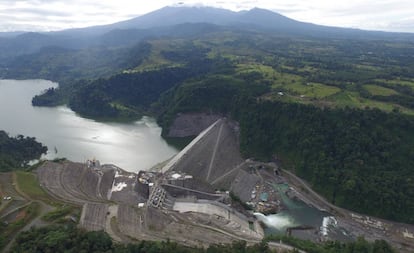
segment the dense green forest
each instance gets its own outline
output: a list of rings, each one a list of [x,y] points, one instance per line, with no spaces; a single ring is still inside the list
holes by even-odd
[[[143,111],[148,111],[152,103],[158,100],[161,94],[183,81],[190,78],[204,73],[208,73],[214,66],[215,62],[208,60],[193,62],[196,68],[180,67],[165,68],[155,71],[151,71],[126,73],[115,75],[107,79],[99,79],[89,82],[85,85],[78,85],[83,87],[78,89],[70,99],[68,104],[72,109],[81,114],[90,117],[122,117],[130,118],[139,115]],[[49,96],[42,96],[37,99],[47,98]],[[32,102],[36,104],[36,97]]]
[[[269,100],[291,103],[311,104],[321,107],[343,107],[347,106],[355,108],[375,107],[387,112],[396,111],[406,114],[414,115],[414,75],[411,70],[414,66],[411,55],[414,55],[414,43],[407,41],[383,41],[340,39],[342,40],[294,37],[239,31],[225,31],[208,33],[196,37],[148,39],[128,49],[101,49],[99,54],[83,56],[87,51],[77,51],[63,54],[47,51],[26,57],[31,60],[19,60],[9,66],[9,77],[26,77],[36,76],[60,82],[60,89],[37,97],[33,101],[35,105],[51,105],[68,102],[72,98],[73,109],[85,115],[95,115],[96,109],[105,104],[109,115],[117,114],[113,111],[124,106],[133,109],[139,101],[146,99],[146,92],[150,93],[151,103],[158,102],[156,94],[163,93],[169,89],[176,89],[184,84],[188,86],[195,85],[204,79],[227,78],[226,84],[236,86],[241,83],[244,87],[264,86],[259,93],[254,88],[255,94]],[[88,100],[88,108],[81,104],[84,99]],[[151,89],[153,85],[157,87],[156,93]],[[92,102],[89,98],[96,95]],[[105,108],[98,114],[105,113]],[[86,63],[83,58],[90,59]],[[116,60],[110,61],[111,57]]]
[[[353,242],[343,243],[336,241],[330,241],[323,243],[319,244],[306,240],[302,240],[291,236],[281,235],[271,235],[264,240],[269,241],[281,241],[296,248],[304,251],[310,253],[339,253],[343,252],[349,253],[353,252],[376,253],[396,252],[386,241],[382,240],[376,240],[373,242],[367,242],[364,238],[360,237]]]
[[[323,195],[334,204],[356,211],[393,220],[414,223],[414,174],[412,169],[414,165],[414,118],[405,116],[398,113],[386,113],[376,109],[363,110],[346,108],[342,109],[322,109],[304,105],[242,99],[236,107],[235,116],[241,124],[241,148],[246,155],[263,159],[269,159],[274,155],[278,156],[282,161],[289,161],[298,175],[310,182],[314,189]]]
[[[51,226],[32,230],[21,233],[17,238],[11,251],[16,253],[53,252],[61,252],[92,253],[96,252],[131,253],[172,253],[176,252],[185,253],[266,253],[279,252],[271,249],[266,241],[255,245],[249,246],[244,241],[234,242],[229,245],[211,245],[207,248],[189,248],[170,241],[155,242],[147,241],[141,241],[137,243],[124,245],[114,243],[106,233],[102,232],[87,232],[77,229],[73,226]],[[363,253],[391,253],[396,252],[384,241],[377,241],[370,243],[361,238],[354,242],[346,244],[335,242],[329,242],[321,245],[313,243],[309,241],[303,241],[290,237],[274,238],[278,240],[282,239],[285,242],[310,253]]]
[[[90,79],[113,75],[118,72],[132,67],[141,64],[144,58],[150,53],[151,45],[143,42],[128,48],[116,48],[100,47],[77,50],[57,47],[46,47],[33,54],[23,55],[11,60],[8,63],[8,76],[14,76],[27,79],[34,78],[41,78],[58,81],[64,85],[69,84],[75,79]]]
[[[19,253],[52,252],[74,252],[79,253],[83,252],[94,253],[102,252],[125,253],[172,253],[176,252],[185,253],[214,253],[218,252],[239,253],[271,253],[276,251],[270,250],[266,243],[251,246],[247,246],[245,242],[236,242],[231,245],[212,245],[207,249],[186,247],[170,241],[160,241],[156,242],[148,241],[141,241],[135,244],[117,244],[113,242],[109,235],[101,231],[97,232],[88,232],[78,229],[73,226],[69,225],[67,226],[52,226],[36,229],[32,229],[26,232],[22,232],[17,238],[11,252]]]
[[[43,146],[41,143],[37,142],[35,138],[31,137],[26,137],[19,135],[16,137],[11,137],[4,131],[0,130],[0,171],[9,171],[15,169],[21,168],[25,166],[32,160],[39,159],[41,155],[47,153],[47,147]]]

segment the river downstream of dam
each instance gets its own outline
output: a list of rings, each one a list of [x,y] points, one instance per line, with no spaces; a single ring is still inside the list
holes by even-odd
[[[49,108],[45,107],[32,107],[31,102],[32,97],[51,87],[58,87],[57,83],[44,80],[0,80],[0,130],[4,130],[13,136],[22,135],[34,137],[48,147],[49,151],[43,158],[51,159],[64,157],[72,161],[81,162],[94,158],[99,160],[103,163],[112,163],[128,171],[134,172],[147,169],[158,163],[170,158],[177,153],[177,149],[169,145],[161,136],[161,129],[152,117],[144,117],[137,121],[129,123],[121,123],[99,122],[81,117],[66,106],[61,106]]]
[[[349,234],[344,229],[337,226],[335,217],[326,211],[322,211],[299,200],[289,198],[286,193],[286,190],[290,187],[286,184],[276,184],[272,186],[280,193],[282,203],[286,209],[276,214],[271,214],[266,216],[256,212],[255,216],[264,223],[267,227],[265,231],[268,234],[285,234],[287,229],[292,228],[311,228],[312,232],[307,235],[304,233],[301,234],[302,239],[307,239],[311,240],[315,237],[317,233],[323,236],[327,236],[339,240],[350,240]]]

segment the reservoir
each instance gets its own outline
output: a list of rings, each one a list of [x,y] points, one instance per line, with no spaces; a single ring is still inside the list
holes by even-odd
[[[46,107],[33,107],[31,103],[32,97],[51,87],[57,87],[56,83],[44,80],[26,80],[22,81],[12,80],[0,80],[0,129],[6,131],[13,137],[19,134],[34,137],[50,149],[44,158],[51,159],[62,157],[78,162],[84,162],[88,159],[98,159],[102,163],[112,163],[128,171],[135,172],[149,168],[158,163],[170,158],[177,153],[177,149],[167,144],[161,136],[161,129],[153,118],[147,117],[132,123],[104,123],[80,117],[69,108],[64,106],[50,108]]]

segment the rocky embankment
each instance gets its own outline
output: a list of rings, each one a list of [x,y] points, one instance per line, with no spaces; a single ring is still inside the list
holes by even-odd
[[[211,125],[222,116],[212,114],[202,113],[179,113],[170,127],[168,131],[167,137],[184,137],[195,136],[201,133],[205,129]]]

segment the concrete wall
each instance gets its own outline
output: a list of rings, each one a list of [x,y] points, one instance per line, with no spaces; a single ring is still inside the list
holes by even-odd
[[[249,225],[248,218],[242,214],[237,212],[223,204],[216,202],[204,200],[199,200],[196,202],[188,202],[176,201],[173,208],[174,211],[185,212],[191,212],[202,213],[210,215],[215,215],[223,217],[231,221],[235,222],[239,224],[246,229],[249,229]]]
[[[212,215],[216,215],[229,219],[231,218],[231,212],[220,207],[213,205],[209,203],[203,203],[193,202],[195,203],[187,202],[175,202],[173,209],[174,211],[185,212],[191,212],[202,213]]]
[[[175,198],[184,198],[189,196],[193,196],[199,199],[216,200],[223,196],[219,194],[209,193],[205,192],[205,193],[187,188],[182,188],[178,186],[177,187],[173,185],[162,185],[162,186],[169,194]]]
[[[240,225],[239,230],[241,232],[245,235],[248,235],[259,239],[264,237],[264,232],[262,228],[257,220],[253,220],[253,230],[251,229],[249,224],[249,220],[246,216],[223,204],[218,202],[205,200],[200,200],[193,202],[187,201],[183,201],[177,200],[174,205],[173,210],[181,212],[189,212],[202,213],[210,215],[215,215],[223,217],[231,222],[236,223]]]

